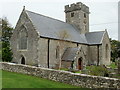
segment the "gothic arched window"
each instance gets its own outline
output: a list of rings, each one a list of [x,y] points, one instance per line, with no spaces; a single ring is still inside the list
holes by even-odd
[[[106,48],[104,49],[106,49],[105,54],[107,55],[105,55],[107,59],[108,57],[108,44],[106,44]]]
[[[19,41],[18,39],[19,49],[22,50],[27,49],[27,31],[24,27],[19,33]]]

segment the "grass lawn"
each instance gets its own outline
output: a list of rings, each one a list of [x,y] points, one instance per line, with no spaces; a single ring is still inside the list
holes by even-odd
[[[11,72],[6,71],[2,71],[2,87],[5,88],[80,88],[78,87],[62,83],[52,81],[36,77],[22,74]],[[86,90],[85,88],[84,90]]]

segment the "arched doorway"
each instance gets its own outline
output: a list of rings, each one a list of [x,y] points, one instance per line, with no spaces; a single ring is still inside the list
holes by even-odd
[[[25,64],[25,59],[22,55],[21,62],[21,64]]]
[[[78,59],[78,69],[81,70],[82,68],[82,57]]]

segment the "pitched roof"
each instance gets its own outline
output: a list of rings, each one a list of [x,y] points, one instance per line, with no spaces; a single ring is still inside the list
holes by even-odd
[[[101,44],[102,42],[102,41],[105,31],[101,31],[97,32],[90,32],[85,34],[88,44]]]
[[[64,53],[62,57],[62,60],[65,61],[74,61],[74,59],[78,50],[80,49],[78,48],[67,48]]]
[[[40,36],[50,38],[56,39],[60,39],[74,42],[86,44],[101,44],[101,41],[103,36],[103,32],[92,33],[92,32],[84,34],[80,34],[79,30],[74,26],[65,22],[55,19],[39,14],[26,10],[25,10],[27,14],[31,20],[36,29],[40,34]]]

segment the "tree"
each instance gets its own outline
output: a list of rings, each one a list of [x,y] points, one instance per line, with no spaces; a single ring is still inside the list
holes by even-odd
[[[116,40],[110,40],[111,42],[111,61],[115,62],[116,58],[117,60],[118,58],[120,55],[119,56],[120,52],[120,42]]]
[[[2,44],[1,40],[2,34],[2,19],[0,17],[0,61],[2,61]]]
[[[10,62],[12,59],[12,53],[10,47],[10,40],[13,30],[13,29],[9,23],[6,17],[2,19],[2,26],[1,24],[2,30],[2,34],[1,38],[2,44],[2,61],[5,61]]]

